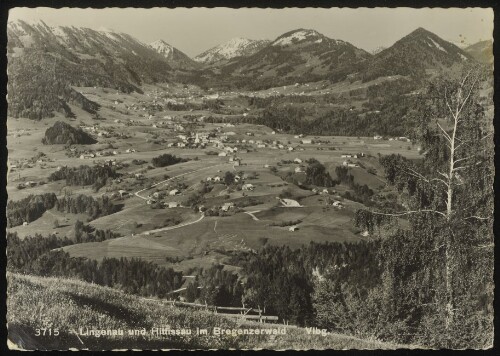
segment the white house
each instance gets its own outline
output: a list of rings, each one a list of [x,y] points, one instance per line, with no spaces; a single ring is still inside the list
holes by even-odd
[[[169,190],[169,195],[172,196],[174,196],[180,193],[178,189],[174,189],[170,191]]]
[[[343,206],[341,202],[339,201],[334,201],[332,204],[332,206],[339,208],[343,208]]]
[[[215,176],[213,179],[214,182],[220,182],[221,180],[222,179],[218,176]]]
[[[174,202],[168,202],[168,208],[175,208],[180,206],[179,202],[172,201]]]
[[[294,231],[298,230],[298,226],[290,226],[288,229],[288,230],[293,232]]]
[[[298,201],[291,199],[287,199],[285,198],[280,200],[284,206],[289,207],[299,207],[301,206]]]
[[[227,156],[227,152],[223,151],[219,153],[218,156],[222,157],[226,157]]]
[[[225,211],[226,213],[230,208],[234,207],[234,203],[230,202],[226,202],[228,203],[224,203],[222,207],[221,206],[221,210]]]
[[[254,185],[253,185],[249,183],[245,183],[247,184],[243,184],[242,189],[242,190],[247,191],[253,191],[255,189]]]
[[[295,163],[300,164],[302,163],[302,160],[299,158],[295,158],[294,161]]]
[[[300,141],[302,142],[300,143],[305,144],[312,144],[312,140],[310,139],[304,139]]]

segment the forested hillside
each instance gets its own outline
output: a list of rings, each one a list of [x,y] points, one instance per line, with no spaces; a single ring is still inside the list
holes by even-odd
[[[82,130],[73,128],[72,126],[64,122],[57,121],[54,125],[46,130],[45,135],[41,142],[44,144],[70,144],[68,145],[77,144],[93,144],[97,142],[94,138]]]

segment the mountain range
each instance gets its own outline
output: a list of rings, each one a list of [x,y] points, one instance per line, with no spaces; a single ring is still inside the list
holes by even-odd
[[[224,61],[232,59],[236,57],[243,57],[252,55],[268,45],[272,41],[266,40],[253,40],[242,38],[234,38],[227,42],[214,47],[194,57],[194,60],[198,62],[211,65],[223,63]]]
[[[463,50],[453,44],[422,28],[417,29],[387,48],[377,51],[373,54],[342,40],[330,38],[312,29],[299,29],[282,34],[272,41],[237,38],[203,52],[193,59],[161,39],[147,45],[129,35],[108,30],[97,31],[89,28],[65,27],[51,27],[41,21],[31,24],[21,21],[8,23],[8,65],[9,115],[28,117],[36,119],[51,115],[52,110],[68,111],[66,103],[76,103],[88,111],[97,110],[96,106],[72,88],[76,86],[96,86],[112,88],[125,92],[136,91],[141,92],[141,84],[160,82],[188,82],[205,87],[216,87],[261,89],[300,82],[304,83],[327,79],[332,83],[347,80],[354,81],[358,80],[367,81],[382,77],[397,75],[422,79],[429,72],[459,66],[472,61],[492,63],[491,43],[479,43]]]

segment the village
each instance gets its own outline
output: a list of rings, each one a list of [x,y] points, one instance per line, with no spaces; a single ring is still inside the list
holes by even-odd
[[[267,243],[297,245],[311,241],[354,241],[369,238],[368,232],[355,229],[351,222],[355,211],[364,204],[352,191],[354,186],[338,181],[336,170],[343,167],[358,187],[364,185],[375,193],[370,199],[384,199],[392,193],[386,185],[378,159],[379,154],[399,153],[410,158],[419,158],[420,152],[407,137],[351,137],[292,134],[244,120],[259,113],[234,92],[206,92],[194,86],[166,85],[147,86],[143,94],[127,94],[104,88],[77,88],[81,93],[101,106],[97,114],[91,114],[75,108],[76,117],[69,119],[70,124],[91,136],[97,144],[37,145],[28,143],[40,141],[47,127],[58,120],[69,120],[57,116],[42,123],[37,123],[27,132],[18,120],[9,121],[9,177],[8,192],[20,197],[52,191],[58,194],[82,194],[96,198],[106,196],[120,206],[120,212],[87,222],[95,228],[110,228],[123,237],[114,240],[65,247],[73,256],[92,256],[99,259],[108,256],[136,256],[185,271],[196,261],[202,264],[226,261],[228,251],[242,249],[257,249],[265,238]],[[90,186],[66,186],[62,180],[50,180],[51,173],[82,166],[108,168],[118,174],[96,190]],[[27,221],[12,229],[23,237],[35,231],[49,232],[56,213],[49,210],[39,220]],[[310,176],[317,161],[331,183],[314,183]],[[80,217],[67,214],[59,218],[68,223],[57,229],[60,234],[71,232],[71,225]],[[164,166],[153,165],[154,159],[166,155],[178,159],[175,164]],[[248,94],[264,96],[278,93],[267,90]],[[286,88],[292,96],[305,84]],[[165,256],[178,258],[182,261],[174,264],[166,261]]]

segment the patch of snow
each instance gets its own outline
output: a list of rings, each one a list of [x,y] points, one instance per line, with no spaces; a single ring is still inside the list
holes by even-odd
[[[302,31],[297,31],[286,37],[283,37],[277,40],[273,43],[273,46],[285,46],[290,44],[295,40],[300,41],[305,40],[309,37],[313,36],[315,37],[319,35],[316,31],[304,30],[300,30]]]
[[[171,56],[173,52],[173,47],[164,41],[162,40],[158,40],[156,41],[151,43],[149,46],[156,50],[157,52],[161,54],[165,57],[167,58]]]
[[[229,59],[240,56],[251,54],[256,50],[263,41],[244,39],[246,38],[233,38],[227,42],[219,45],[210,49],[195,57],[194,60],[200,62],[209,63],[215,61],[219,59]]]
[[[445,52],[446,53],[448,52],[441,46],[431,38],[427,38],[434,44],[434,46],[440,50]]]

